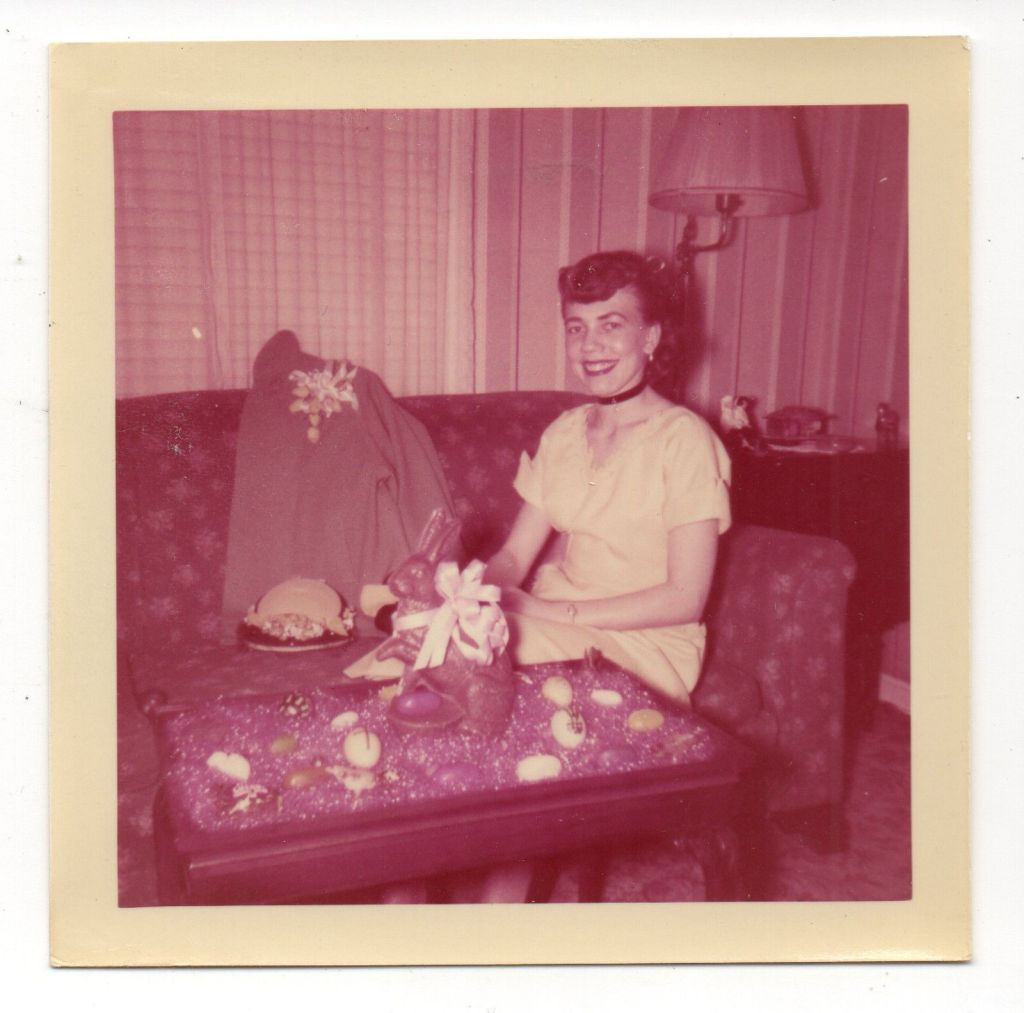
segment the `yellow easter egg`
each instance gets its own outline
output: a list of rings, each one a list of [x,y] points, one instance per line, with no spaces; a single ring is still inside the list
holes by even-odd
[[[659,728],[664,722],[664,716],[660,711],[650,708],[644,708],[633,711],[629,716],[627,722],[630,729],[634,731],[650,731]]]

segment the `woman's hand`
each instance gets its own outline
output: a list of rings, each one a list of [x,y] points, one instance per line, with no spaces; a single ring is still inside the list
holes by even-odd
[[[641,590],[613,597],[571,602],[540,599],[517,588],[503,587],[501,605],[506,612],[556,622],[614,630],[627,630],[677,625],[701,621],[713,574],[718,544],[718,520],[707,520],[677,527],[669,535],[668,579],[663,583]]]
[[[502,587],[500,605],[503,611],[538,618],[551,618],[545,614],[546,606],[553,604],[537,598],[518,587]]]

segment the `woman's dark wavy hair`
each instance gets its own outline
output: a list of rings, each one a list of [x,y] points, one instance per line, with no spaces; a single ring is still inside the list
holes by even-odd
[[[600,302],[610,298],[620,289],[631,288],[637,296],[645,325],[661,324],[661,338],[646,372],[648,382],[663,395],[672,398],[679,358],[678,336],[671,273],[663,260],[630,251],[609,251],[592,254],[559,271],[558,284],[563,310],[569,302],[586,303]]]

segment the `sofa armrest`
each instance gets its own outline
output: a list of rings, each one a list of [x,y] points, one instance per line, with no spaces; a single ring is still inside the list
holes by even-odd
[[[766,753],[769,779],[769,804],[774,811],[836,804],[842,799],[845,680],[844,634],[847,590],[855,572],[852,554],[841,544],[830,539],[754,526],[738,526],[723,540],[722,553],[708,612],[709,646],[704,673],[694,695],[694,708]]]

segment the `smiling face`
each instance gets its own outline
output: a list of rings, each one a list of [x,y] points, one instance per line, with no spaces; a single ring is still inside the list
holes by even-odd
[[[607,300],[590,303],[569,302],[562,307],[569,362],[574,372],[592,395],[599,397],[613,396],[639,383],[644,373],[648,357],[654,350],[660,337],[660,324],[645,324],[642,308],[636,292],[629,286],[618,290]]]

